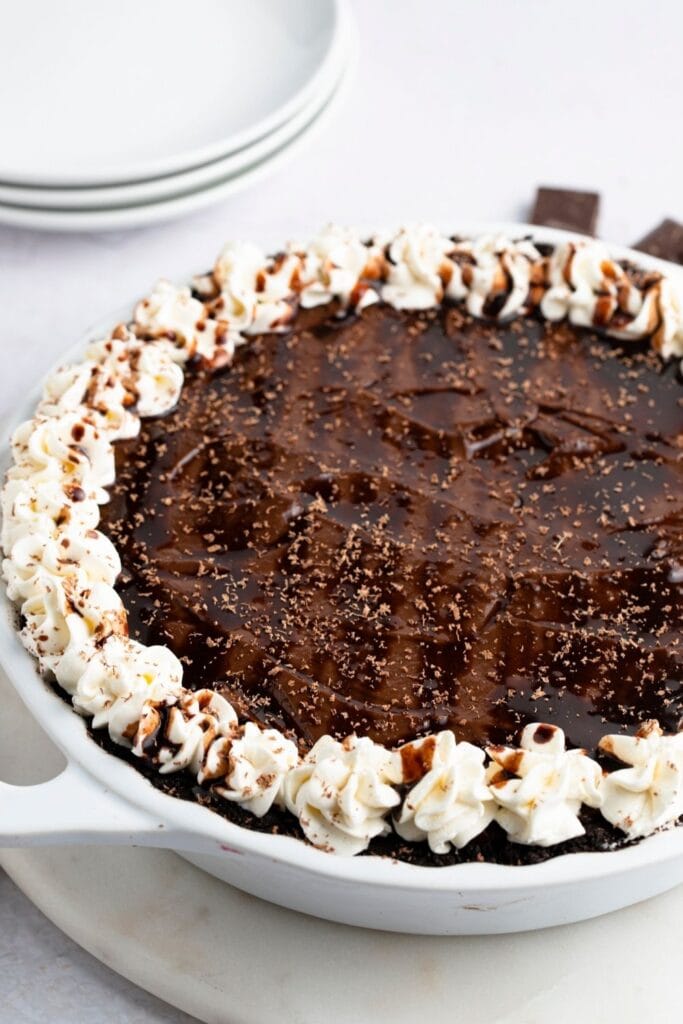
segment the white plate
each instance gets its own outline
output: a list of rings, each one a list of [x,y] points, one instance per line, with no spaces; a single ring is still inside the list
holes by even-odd
[[[327,64],[314,96],[283,124],[258,140],[217,160],[178,173],[144,181],[132,182],[121,185],[61,188],[47,188],[6,185],[0,182],[0,204],[34,209],[63,210],[96,210],[118,206],[124,207],[166,199],[216,184],[264,160],[291,140],[317,116],[331,97],[351,56],[350,15],[347,7],[341,7],[339,41],[335,47],[334,60]]]
[[[676,982],[680,959],[679,924],[683,910],[683,886],[649,902],[595,920],[554,930],[501,936],[421,937],[390,934],[332,924],[269,905],[197,870],[172,853],[152,849],[72,847],[65,849],[0,850],[0,864],[46,916],[74,940],[120,974],[201,1020],[239,1024],[366,1024],[370,1021],[394,1024],[451,1024],[459,1019],[468,1024],[574,1024],[578,1021],[624,1024],[635,1021],[672,1022],[680,1019],[680,996]],[[0,673],[0,778],[30,785],[59,771],[64,760]],[[41,965],[45,1018],[50,996],[50,965]],[[94,1020],[81,1002],[75,1020]]]
[[[118,0],[110,5],[83,0],[24,0],[4,6],[0,41],[0,180],[11,183],[59,186],[117,183],[172,173],[216,159],[270,133],[315,96],[329,63],[334,61],[339,37],[339,0],[144,0]]]
[[[352,56],[345,68],[339,85],[334,88],[331,96],[320,112],[291,139],[264,159],[253,164],[234,175],[229,175],[200,188],[172,196],[167,199],[124,207],[113,207],[90,210],[55,210],[14,206],[0,204],[0,222],[12,226],[49,231],[70,232],[113,230],[129,228],[172,219],[191,213],[225,199],[260,181],[276,171],[312,141],[318,131],[332,116],[345,97],[356,63],[356,50],[354,42]]]

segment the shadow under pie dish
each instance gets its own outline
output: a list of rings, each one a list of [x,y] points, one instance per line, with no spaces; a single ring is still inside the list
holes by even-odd
[[[252,246],[227,246],[213,270],[186,289],[162,283],[136,308],[132,320],[90,347],[85,361],[51,376],[35,418],[16,432],[3,502],[4,573],[26,646],[90,722],[93,736],[140,767],[158,786],[203,803],[249,828],[302,835],[319,848],[340,854],[379,853],[421,864],[445,865],[472,859],[524,864],[567,851],[609,849],[674,823],[683,811],[681,711],[681,390],[677,362],[683,351],[683,320],[675,278],[614,261],[599,242],[545,244],[517,236],[454,241],[429,228],[415,228],[369,242],[337,228],[268,260]]]

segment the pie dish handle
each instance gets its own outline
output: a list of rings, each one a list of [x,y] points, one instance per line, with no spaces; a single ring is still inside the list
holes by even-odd
[[[61,773],[49,781],[33,785],[16,785],[0,782],[0,848],[87,844],[152,846],[166,848],[192,848],[191,836],[180,835],[146,813],[123,800],[105,786],[85,773],[78,765],[69,762]]]

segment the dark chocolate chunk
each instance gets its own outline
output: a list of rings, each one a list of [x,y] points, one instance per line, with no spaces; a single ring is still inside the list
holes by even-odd
[[[667,218],[639,241],[634,244],[634,248],[656,257],[683,265],[683,225],[676,221]]]
[[[535,203],[531,217],[532,224],[574,231],[594,235],[596,231],[600,199],[598,193],[573,190],[539,187],[537,191]]]

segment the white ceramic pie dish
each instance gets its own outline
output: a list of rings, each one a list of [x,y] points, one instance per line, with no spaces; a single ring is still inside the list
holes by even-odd
[[[683,880],[683,828],[655,834],[637,844],[609,852],[561,855],[539,864],[520,867],[473,863],[437,868],[420,867],[371,856],[344,858],[322,852],[297,839],[242,828],[199,806],[161,793],[131,766],[101,749],[88,735],[85,722],[68,707],[38,675],[33,659],[24,649],[14,627],[14,610],[4,595],[0,621],[0,658],[9,678],[39,723],[65,754],[68,768],[56,779],[35,787],[14,787],[0,782],[0,846],[65,843],[109,843],[158,846],[176,850],[196,865],[231,884],[276,903],[334,921],[401,932],[432,934],[480,934],[519,931],[581,920],[622,907],[665,891]],[[538,241],[558,242],[569,237],[566,233],[522,225],[488,223],[459,228],[466,236],[501,230],[515,237],[531,231]],[[680,269],[621,247],[609,246],[614,256],[679,275]],[[33,414],[38,398],[38,388],[5,426],[4,435]],[[91,331],[72,354],[77,355],[96,331]],[[0,471],[7,469],[8,453],[5,445]],[[122,316],[121,311],[101,325],[109,326]]]

